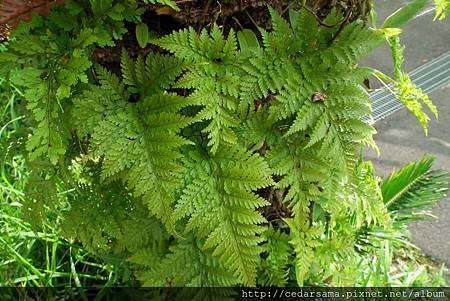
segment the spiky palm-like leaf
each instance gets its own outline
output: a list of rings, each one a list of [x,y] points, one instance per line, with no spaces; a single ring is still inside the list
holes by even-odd
[[[429,209],[445,196],[448,189],[449,181],[449,172],[442,170],[431,170],[431,168],[434,158],[430,156],[424,156],[421,160],[413,162],[391,175],[383,181],[381,188],[383,199],[389,211],[394,214],[397,221],[404,224],[424,217]]]

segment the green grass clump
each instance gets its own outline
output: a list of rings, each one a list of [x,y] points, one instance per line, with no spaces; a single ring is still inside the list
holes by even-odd
[[[21,206],[25,199],[24,189],[27,182],[26,160],[21,155],[17,155],[16,149],[22,147],[21,141],[15,138],[18,132],[26,130],[25,125],[21,123],[23,116],[16,110],[16,106],[21,100],[21,92],[12,85],[5,79],[0,79],[0,223],[0,287],[7,287],[11,286],[20,287],[54,287],[103,285],[108,286],[118,284],[118,268],[107,260],[95,257],[75,242],[64,239],[59,232],[60,215],[56,212],[49,212],[49,220],[40,227],[40,231],[35,231],[31,225],[25,221]],[[61,208],[67,205],[66,198],[69,191],[60,191]]]

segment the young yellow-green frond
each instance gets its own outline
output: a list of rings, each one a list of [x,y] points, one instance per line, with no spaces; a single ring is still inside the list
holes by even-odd
[[[396,84],[395,89],[398,94],[398,98],[405,106],[417,119],[421,124],[426,136],[428,133],[428,123],[430,119],[428,115],[424,111],[421,102],[423,102],[433,114],[437,120],[438,116],[438,112],[436,107],[425,93],[412,82],[409,76],[405,73],[401,73],[398,84]]]
[[[436,4],[436,12],[435,19],[444,20],[450,12],[450,0],[434,0]]]
[[[426,105],[431,112],[432,112],[436,119],[438,118],[438,112],[436,107],[424,92],[416,85],[412,82],[408,74],[402,71],[402,65],[404,60],[403,53],[404,48],[400,43],[400,38],[396,36],[389,39],[388,40],[391,50],[394,63],[394,71],[395,81],[384,75],[382,75],[393,82],[395,92],[397,97],[405,106],[418,120],[422,126],[426,136],[428,132],[428,123],[430,119],[428,115],[423,110],[422,103]]]

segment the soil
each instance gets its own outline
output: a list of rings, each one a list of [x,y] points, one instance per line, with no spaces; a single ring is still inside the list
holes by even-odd
[[[155,32],[160,36],[190,26],[199,31],[204,28],[209,28],[214,24],[218,24],[222,29],[224,33],[228,33],[231,29],[238,31],[245,28],[258,32],[258,28],[270,29],[271,25],[268,7],[272,7],[282,15],[286,15],[289,9],[301,9],[301,1],[290,0],[176,0],[179,10],[178,12],[167,6],[155,5],[148,5],[148,10],[143,16],[142,21],[147,24],[150,30]],[[106,48],[99,48],[94,51],[93,60],[98,63],[116,71],[120,63],[120,56],[122,49],[126,49],[131,56],[144,55],[150,52],[161,51],[157,46],[150,45],[143,49],[139,47],[134,34],[135,24],[128,24],[129,33],[114,47]],[[333,8],[351,20],[367,16],[370,0],[308,0],[305,5],[321,20],[331,12]]]

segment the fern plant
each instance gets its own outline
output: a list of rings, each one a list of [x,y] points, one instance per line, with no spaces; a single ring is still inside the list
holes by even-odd
[[[30,117],[25,154],[31,172],[25,209],[38,225],[49,207],[64,214],[61,236],[78,240],[91,252],[127,261],[145,286],[319,285],[352,285],[360,280],[358,270],[368,265],[376,252],[365,240],[376,232],[397,234],[392,209],[384,194],[370,162],[363,162],[360,155],[366,145],[375,146],[372,137],[376,130],[360,119],[371,112],[370,99],[360,84],[373,73],[371,69],[359,67],[358,61],[392,34],[388,29],[371,29],[359,21],[352,22],[335,12],[320,22],[308,10],[290,11],[288,21],[271,7],[272,30],[261,29],[258,34],[248,30],[224,32],[217,24],[198,33],[191,27],[150,41],[162,49],[134,57],[122,50],[119,71],[92,64],[90,56],[94,48],[112,45],[126,32],[125,22],[139,22],[144,9],[133,2],[91,0],[79,2],[67,1],[47,18],[35,16],[31,23],[21,23],[14,33],[8,51],[0,54],[0,60],[15,67],[8,80],[25,89],[24,98]],[[59,181],[71,189],[68,208],[59,208],[53,197],[60,192]]]

